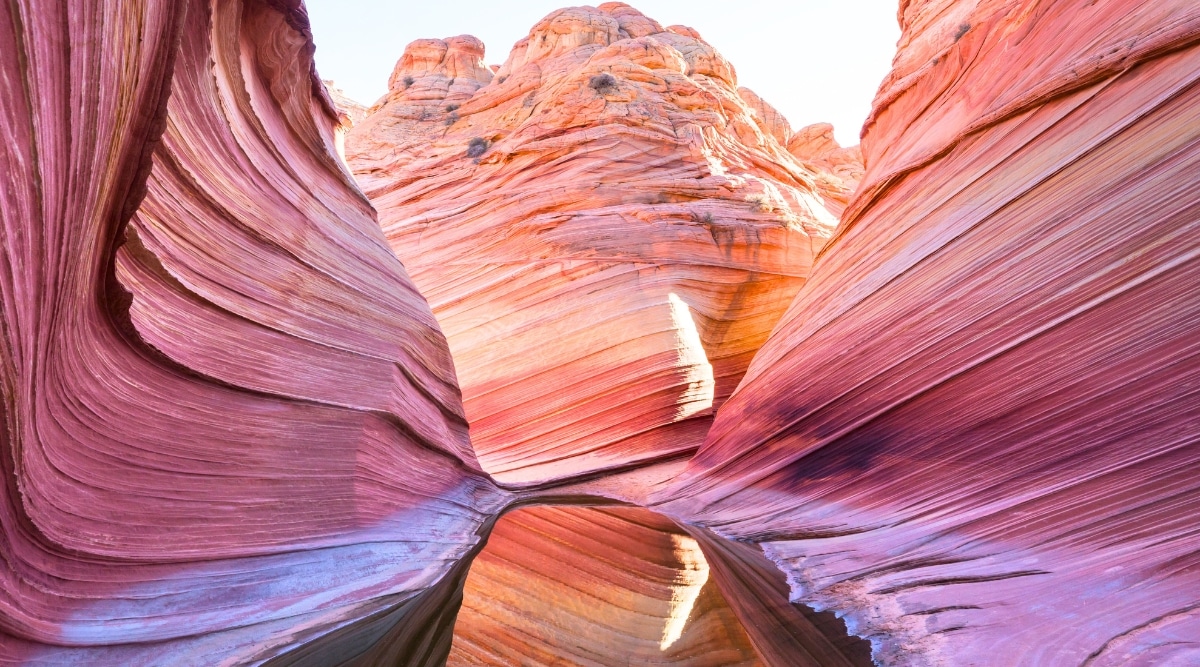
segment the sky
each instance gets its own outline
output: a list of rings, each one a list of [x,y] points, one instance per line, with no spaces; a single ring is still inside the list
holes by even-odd
[[[897,0],[630,0],[630,4],[665,26],[679,24],[690,26],[734,64],[741,85],[752,89],[785,115],[795,129],[817,122],[831,122],[841,145],[855,145],[877,88],[890,68],[899,34],[896,17]],[[386,92],[388,76],[407,44],[415,39],[473,34],[486,44],[486,64],[503,63],[514,43],[527,34],[534,24],[557,8],[584,3],[555,0],[522,0],[515,2],[489,0],[306,0],[316,46],[317,67],[322,78],[330,79],[350,97],[369,106]]]

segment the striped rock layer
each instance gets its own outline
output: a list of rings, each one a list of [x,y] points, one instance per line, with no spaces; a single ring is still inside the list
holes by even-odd
[[[478,541],[477,532],[504,499],[480,470],[470,446],[449,351],[430,310],[386,244],[367,202],[336,155],[336,114],[313,70],[305,10],[285,3],[250,0],[144,2],[13,2],[0,11],[0,169],[6,184],[0,191],[3,421],[0,463],[0,662],[19,664],[229,664],[259,661],[378,608],[411,598],[432,584]]]
[[[378,211],[388,240],[433,308],[454,356],[474,448],[484,469],[504,484],[529,486],[689,455],[703,439],[714,412],[738,383],[752,357],[806,278],[813,258],[831,233],[850,186],[839,174],[807,167],[786,148],[792,133],[774,110],[748,91],[739,92],[733,67],[689,27],[664,27],[622,3],[555,11],[536,25],[494,73],[482,64],[483,44],[469,36],[413,42],[397,64],[388,95],[347,135],[347,161]]]
[[[882,665],[1191,665],[1200,662],[1200,295],[1200,10],[1192,0],[903,0],[903,39],[865,130],[862,152],[836,146],[824,124],[794,131],[770,105],[737,84],[732,66],[689,28],[662,26],[621,3],[551,13],[496,70],[483,65],[483,44],[468,36],[410,44],[377,106],[342,115],[314,70],[306,13],[296,0],[15,0],[0,11],[0,309],[0,664],[476,664],[483,663],[864,665],[863,645],[838,635],[832,616],[788,604],[785,595],[840,614]],[[671,519],[628,508],[529,508],[498,516],[511,502],[578,503],[600,496],[650,505]]]
[[[670,512],[708,526],[721,535],[759,542],[790,578],[794,597],[844,613],[851,631],[873,640],[876,661],[891,665],[1200,665],[1200,411],[1200,199],[1200,6],[1190,0],[1132,1],[1050,0],[901,2],[903,35],[893,69],[877,96],[862,144],[868,171],[808,281],[718,416],[700,451],[664,498]]]

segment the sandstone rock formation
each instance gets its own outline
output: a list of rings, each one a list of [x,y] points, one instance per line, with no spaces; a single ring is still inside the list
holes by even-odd
[[[863,164],[861,152],[858,146],[842,148],[834,138],[832,125],[825,123],[811,125],[794,132],[786,118],[773,107],[750,89],[743,87],[738,89],[739,96],[749,107],[761,129],[772,137],[801,163],[814,178],[817,190],[823,198],[827,209],[840,216],[863,175]]]
[[[336,115],[313,70],[304,10],[261,1],[146,2],[53,3],[17,2],[0,11],[0,169],[7,183],[0,196],[4,236],[0,284],[4,329],[0,356],[4,425],[0,449],[0,662],[50,664],[219,664],[257,661],[429,587],[478,541],[477,532],[505,498],[480,471],[469,442],[449,351],[429,308],[383,240],[370,206],[334,153]]]
[[[51,3],[17,0],[0,11],[0,226],[0,412],[0,664],[442,665],[505,662],[715,664],[863,667],[868,638],[878,665],[1192,665],[1200,662],[1200,186],[1200,9],[1193,0],[903,0],[903,40],[857,149],[838,147],[827,124],[794,129],[691,28],[661,26],[623,3],[559,10],[538,24],[500,67],[485,66],[483,44],[469,36],[413,42],[397,65],[387,97],[358,111],[317,78],[306,13],[297,0],[152,0]],[[595,508],[600,499],[648,507]]]
[[[786,144],[789,151],[818,176],[817,185],[825,199],[829,208],[841,215],[851,196],[855,193],[864,174],[863,157],[859,146],[841,147],[834,138],[832,125],[824,122],[802,128],[789,136]]]
[[[846,634],[844,626],[832,613],[817,613],[787,602],[788,590],[783,575],[754,546],[730,542],[701,529],[679,525],[655,513],[629,506],[586,507],[569,503],[571,507],[524,506],[484,525],[489,540],[458,562],[439,582],[418,596],[300,644],[266,664],[275,665],[627,665],[631,664],[702,665],[759,664],[798,667],[870,667],[870,644]]]
[[[321,80],[336,110],[345,116],[342,125],[349,127],[362,121],[368,116],[368,108],[350,97],[331,80]]]
[[[666,508],[727,536],[760,542],[790,577],[795,597],[844,612],[852,631],[872,639],[881,665],[1180,665],[1200,663],[1200,420],[1198,416],[1200,294],[1200,7],[1195,2],[981,1],[916,0],[901,3],[902,38],[894,69],[879,92],[862,144],[869,170],[807,283],[718,416],[701,450],[671,492]]]
[[[747,91],[739,93],[733,67],[690,28],[661,26],[625,4],[611,3],[556,11],[535,26],[494,75],[483,63],[483,44],[471,37],[414,41],[396,66],[387,100],[347,135],[347,159],[379,213],[385,234],[432,306],[451,345],[476,451],[484,468],[505,484],[536,485],[686,455],[699,445],[717,408],[736,385],[750,360],[807,276],[809,265],[831,231],[841,204],[825,201],[818,181],[829,176],[804,167],[787,151],[783,120]]]

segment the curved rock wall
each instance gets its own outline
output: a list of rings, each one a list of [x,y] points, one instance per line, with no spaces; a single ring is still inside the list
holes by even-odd
[[[1145,2],[1042,0],[901,3],[903,36],[893,72],[881,89],[862,144],[868,168],[861,187],[806,284],[716,420],[700,452],[669,494],[668,509],[728,536],[758,541],[789,574],[795,597],[844,612],[853,631],[870,638],[883,665],[1184,665],[1200,661],[1200,550],[1200,420],[1196,420],[1200,379],[1200,295],[1200,7],[1187,0]]]
[[[15,3],[0,11],[0,124],[7,134],[0,157],[8,185],[0,193],[4,236],[0,290],[3,306],[3,497],[0,510],[0,661],[96,664],[241,662],[268,657],[288,644],[423,590],[477,541],[476,531],[503,498],[482,474],[471,450],[448,348],[428,307],[384,241],[370,207],[335,154],[334,109],[313,71],[305,11],[273,2],[217,0],[204,2]]]
[[[413,42],[399,61],[386,100],[347,135],[347,159],[379,213],[385,234],[435,311],[454,355],[475,450],[484,468],[504,483],[531,486],[689,454],[698,446],[718,409],[797,290],[835,222],[816,175],[787,152],[779,119],[739,95],[733,67],[690,28],[661,26],[624,4],[608,4],[555,11],[535,26],[494,75],[482,65],[482,44],[470,37]]]
[[[785,584],[795,599],[839,612],[884,665],[1185,665],[1200,662],[1200,419],[1200,296],[1200,10],[1192,0],[905,0],[900,49],[866,126],[862,152],[837,146],[825,124],[794,130],[693,29],[661,26],[620,2],[551,13],[494,72],[474,37],[416,41],[396,66],[389,93],[349,131],[345,152],[384,226],[338,156],[346,124],[314,70],[306,13],[296,2],[261,0],[14,3],[0,11],[0,226],[0,412],[0,662],[58,664],[437,663],[447,656],[460,588],[493,593],[466,607],[455,661],[569,656],[550,641],[605,626],[628,647],[694,665],[714,660],[712,636],[731,639],[718,660],[862,664],[862,646],[833,637],[828,620],[773,599]],[[547,599],[567,604],[569,583],[557,575],[521,580],[538,595],[520,597],[518,558],[481,557],[475,590],[465,567],[500,510],[518,496],[496,488],[484,468],[531,500],[568,503],[601,496],[648,504],[692,525],[684,532],[624,508],[589,523],[573,509],[530,509],[520,530],[497,529],[495,544],[540,563],[579,563],[583,587],[604,599],[560,628],[533,614]],[[596,540],[618,523],[645,541]],[[659,622],[641,627],[616,613],[626,604]],[[487,643],[519,628],[530,634],[520,647]],[[697,625],[676,625],[682,600],[691,599]],[[764,566],[754,542],[787,574],[786,584]],[[591,541],[587,554],[562,546],[563,534]],[[712,581],[698,586],[702,549]]]

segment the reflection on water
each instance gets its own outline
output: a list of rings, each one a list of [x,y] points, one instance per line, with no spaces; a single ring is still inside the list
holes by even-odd
[[[710,575],[710,568],[697,541],[672,522],[645,509],[625,507],[564,507],[521,508],[502,517],[468,573],[448,665],[678,665],[762,665],[745,631]]]
[[[869,643],[847,634],[843,623],[832,615],[789,603],[786,579],[754,545],[725,540],[708,531],[690,526],[687,530],[654,512],[632,507],[539,506],[513,510],[481,526],[486,543],[458,563],[434,585],[415,596],[400,596],[362,617],[334,627],[315,630],[297,629],[292,648],[263,664],[273,667],[425,667],[487,665],[530,667],[622,667],[664,665],[694,667],[765,665],[769,667],[871,667]]]

